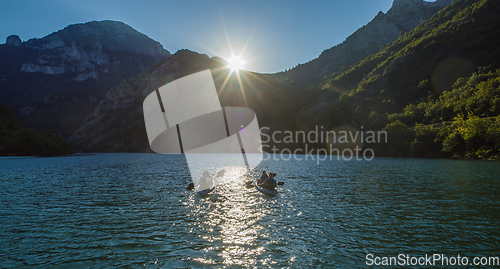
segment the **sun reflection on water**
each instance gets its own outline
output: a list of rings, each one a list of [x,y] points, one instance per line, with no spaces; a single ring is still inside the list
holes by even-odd
[[[217,188],[215,192],[208,197],[203,199],[194,195],[191,197],[189,202],[199,214],[199,210],[207,210],[204,218],[201,218],[196,228],[204,232],[198,236],[202,239],[215,244],[221,244],[219,248],[212,246],[206,246],[206,251],[215,252],[225,265],[254,265],[258,262],[255,258],[264,251],[264,247],[259,245],[255,242],[263,228],[258,222],[265,215],[264,211],[260,210],[259,202],[254,194],[253,196],[244,183],[249,180],[249,173],[246,168],[233,166],[223,168],[226,172],[224,176],[217,179]],[[207,265],[214,264],[214,260],[207,257],[192,259]]]

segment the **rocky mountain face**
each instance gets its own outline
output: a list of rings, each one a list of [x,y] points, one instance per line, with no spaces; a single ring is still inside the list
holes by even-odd
[[[107,91],[124,79],[144,71],[150,65],[168,58],[170,54],[159,43],[140,33],[124,23],[112,21],[95,21],[87,23],[71,25],[59,31],[39,39],[34,38],[24,42],[16,35],[7,37],[5,44],[0,45],[0,100],[13,109],[26,127],[38,130],[49,130],[63,137],[69,136],[97,106],[98,102],[104,99]]]
[[[164,61],[153,65],[148,69],[140,74],[127,79],[107,92],[105,99],[100,102],[92,113],[85,119],[83,123],[72,135],[69,139],[72,144],[77,151],[105,152],[125,152],[129,151],[142,152],[147,150],[148,145],[143,116],[142,105],[143,99],[150,93],[159,87],[180,76],[177,62],[171,57]]]
[[[274,120],[269,116],[275,114],[272,109],[280,109],[278,105],[282,93],[277,83],[272,76],[240,71],[240,80],[235,73],[231,73],[217,57],[210,58],[206,55],[186,50],[180,50],[164,61],[154,64],[142,73],[127,79],[120,84],[110,89],[107,94],[105,99],[101,101],[93,113],[85,119],[84,124],[74,132],[70,139],[76,151],[99,152],[150,152],[145,126],[142,105],[146,96],[165,84],[181,77],[211,68],[213,78],[222,106],[244,106],[253,108],[257,114],[260,124],[266,124]],[[261,96],[266,96],[265,100]]]
[[[426,2],[422,0],[395,0],[392,6],[386,13],[380,12],[374,17],[374,19],[351,35],[342,43],[322,52],[319,57],[305,64],[300,65],[288,72],[288,80],[293,81],[293,85],[297,88],[302,88],[312,83],[318,82],[322,78],[338,71],[343,68],[347,68],[352,65],[362,60],[368,56],[376,53],[383,47],[409,32],[419,24],[428,19],[438,11],[453,2],[455,0],[437,0],[434,2]]]
[[[300,129],[305,126],[297,126],[297,117],[302,117],[301,112],[304,106],[315,103],[323,95],[306,89],[322,76],[344,67],[346,68],[370,55],[378,52],[381,48],[400,37],[453,0],[438,0],[432,4],[419,0],[396,0],[387,14],[380,13],[367,25],[361,28],[340,45],[325,51],[319,58],[285,73],[266,75],[244,72],[239,72],[244,90],[243,92],[235,75],[226,80],[229,71],[216,59],[211,59],[207,56],[184,50],[178,52],[163,62],[153,65],[146,71],[125,81],[108,92],[105,100],[101,101],[93,113],[87,118],[82,126],[71,136],[70,140],[77,151],[104,152],[148,152],[149,148],[142,111],[142,102],[147,95],[159,87],[171,81],[186,75],[210,68],[223,106],[246,106],[252,108],[257,114],[260,126],[267,126],[274,130],[286,130]],[[325,95],[324,102],[334,102]],[[221,85],[226,82],[225,90],[221,90]]]

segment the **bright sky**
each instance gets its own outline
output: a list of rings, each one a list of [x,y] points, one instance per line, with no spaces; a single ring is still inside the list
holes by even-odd
[[[219,56],[226,59],[231,57],[229,42],[236,56],[241,55],[245,62],[245,69],[263,73],[272,73],[282,71],[318,57],[321,52],[342,42],[356,30],[366,24],[380,11],[386,13],[392,4],[393,0],[329,0],[303,1],[253,0],[242,1],[210,0],[154,1],[98,0],[72,1],[53,0],[41,1],[15,0],[17,1],[0,1],[0,43],[4,43],[7,36],[14,34],[19,35],[23,41],[33,38],[41,38],[70,24],[81,23],[94,20],[112,20],[121,21],[159,42],[172,53],[184,48],[213,56]]]

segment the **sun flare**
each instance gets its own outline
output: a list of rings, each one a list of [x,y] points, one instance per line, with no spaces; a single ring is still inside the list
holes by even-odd
[[[245,63],[241,57],[238,57],[234,56],[226,60],[227,62],[227,63],[226,67],[231,69],[231,71],[236,72],[244,68],[244,63]]]

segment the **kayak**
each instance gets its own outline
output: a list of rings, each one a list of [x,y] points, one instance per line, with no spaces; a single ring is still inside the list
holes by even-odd
[[[210,189],[208,189],[197,191],[196,191],[198,194],[205,195],[211,192],[215,189],[215,186]]]
[[[255,186],[258,191],[265,194],[269,195],[273,195],[277,194],[277,190],[276,189],[274,190],[270,190],[263,188],[260,187],[256,184]]]

